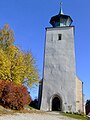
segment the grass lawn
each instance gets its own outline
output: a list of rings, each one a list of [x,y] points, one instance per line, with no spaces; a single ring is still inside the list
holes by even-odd
[[[62,113],[62,115],[73,118],[78,119],[84,120],[88,120],[87,117],[82,116],[80,115],[70,114],[66,113]]]

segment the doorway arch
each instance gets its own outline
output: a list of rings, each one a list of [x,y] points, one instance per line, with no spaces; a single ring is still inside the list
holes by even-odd
[[[54,97],[52,101],[52,111],[60,111],[61,110],[60,107],[60,99],[58,97]]]
[[[50,109],[51,107],[50,111],[62,111],[62,98],[61,100],[60,96],[56,95],[53,95],[51,98],[51,102]]]

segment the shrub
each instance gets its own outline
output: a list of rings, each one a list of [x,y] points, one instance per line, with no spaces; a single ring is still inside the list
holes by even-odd
[[[36,100],[31,101],[30,106],[36,109],[38,109],[38,99],[34,99]]]
[[[8,81],[0,80],[0,104],[5,107],[7,108],[16,109],[14,110],[19,110],[23,109],[26,104],[30,104],[31,100],[31,98],[28,92],[26,87],[22,85],[17,85],[12,82],[13,81],[10,81],[6,80]]]

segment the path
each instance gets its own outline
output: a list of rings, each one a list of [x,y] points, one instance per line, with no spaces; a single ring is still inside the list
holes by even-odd
[[[53,113],[55,112],[51,113],[46,113],[44,114],[40,113],[42,114],[38,113],[40,114],[32,113],[27,113],[25,114],[21,113],[20,115],[20,113],[12,115],[6,115],[0,116],[0,120],[75,120],[77,119],[69,118],[58,113]]]

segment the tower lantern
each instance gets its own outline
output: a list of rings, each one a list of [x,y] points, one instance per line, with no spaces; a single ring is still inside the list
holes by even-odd
[[[51,17],[50,23],[53,27],[57,27],[70,26],[71,25],[73,21],[70,16],[66,15],[64,15],[62,8],[62,3],[60,3],[60,11],[58,15]]]

